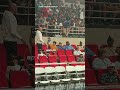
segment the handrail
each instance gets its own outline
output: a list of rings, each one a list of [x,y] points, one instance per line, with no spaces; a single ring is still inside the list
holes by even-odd
[[[116,3],[106,2],[99,2],[89,1],[85,1],[85,3],[89,3],[102,4],[114,4],[119,5],[120,3]]]
[[[88,18],[99,19],[113,19],[120,20],[120,18],[116,18],[104,17],[85,17]]]

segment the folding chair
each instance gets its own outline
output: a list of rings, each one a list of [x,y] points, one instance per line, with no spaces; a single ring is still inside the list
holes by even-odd
[[[69,86],[70,80],[70,78],[68,76],[64,66],[57,66],[55,67],[57,74],[57,75],[61,82],[61,84],[64,84],[65,85],[64,89],[67,90],[67,86]]]
[[[50,85],[49,87],[50,82],[47,78],[46,76],[45,69],[41,67],[37,67],[36,69],[35,67],[35,79],[36,77],[35,82],[36,88],[40,88],[40,86],[44,86],[44,88],[45,90],[47,85],[49,89],[50,90]]]
[[[46,75],[47,79],[52,83],[49,84],[54,85],[54,88],[52,88],[56,90],[56,86],[59,85],[61,90],[60,80],[57,76],[56,71],[54,67],[46,67],[45,70]]]

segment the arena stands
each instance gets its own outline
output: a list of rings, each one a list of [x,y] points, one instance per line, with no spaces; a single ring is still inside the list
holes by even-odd
[[[80,7],[82,6],[78,3],[77,4],[75,3],[71,3],[71,5],[67,5],[65,1],[64,3],[62,0],[57,1],[53,0],[45,1],[40,0],[36,0],[36,22],[35,20],[36,25],[41,26],[45,29],[43,29],[43,34],[44,36],[57,37],[73,37],[75,38],[84,37],[85,28],[84,27],[84,7]]]
[[[119,12],[120,6],[119,8],[120,2],[119,0],[114,0],[116,1],[112,0],[103,0],[105,1],[99,0],[86,0],[85,3],[86,9],[85,14],[86,12],[86,25],[90,26],[88,27],[93,26],[94,28],[94,24],[95,25],[99,27],[118,26],[120,22]]]

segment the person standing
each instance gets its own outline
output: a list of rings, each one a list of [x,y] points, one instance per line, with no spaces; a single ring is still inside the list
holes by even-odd
[[[17,12],[17,5],[15,3],[9,2],[8,5],[8,10],[5,10],[4,14],[3,15],[1,28],[3,32],[3,41],[6,49],[7,57],[7,63],[9,64],[11,56],[16,56],[17,54],[17,40],[21,40],[24,44],[25,42],[21,36],[17,31],[17,21],[15,16]]]
[[[42,44],[45,44],[42,38],[42,32],[41,34],[42,29],[43,28],[39,27],[36,32],[35,39],[35,44],[37,44],[38,50],[39,53],[42,49]]]

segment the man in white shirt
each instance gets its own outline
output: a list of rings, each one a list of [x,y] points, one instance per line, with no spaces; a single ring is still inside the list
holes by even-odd
[[[77,46],[76,50],[72,53],[76,56],[80,56],[78,55],[84,54],[80,51],[79,46]]]
[[[5,10],[4,14],[3,15],[1,28],[3,32],[3,39],[6,49],[7,54],[7,58],[8,64],[11,57],[12,56],[16,56],[17,54],[17,41],[18,39],[22,41],[24,44],[25,42],[22,37],[21,37],[17,31],[17,21],[15,16],[14,15],[16,14],[17,10],[17,5],[14,3],[10,2],[8,5],[8,10]]]
[[[39,29],[37,29],[35,37],[35,44],[37,44],[38,50],[39,53],[42,49],[42,44],[44,44],[44,42],[42,38],[42,32],[41,34],[42,28],[40,26]]]

